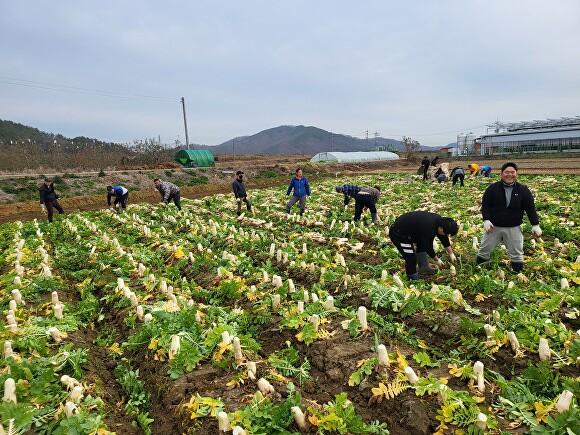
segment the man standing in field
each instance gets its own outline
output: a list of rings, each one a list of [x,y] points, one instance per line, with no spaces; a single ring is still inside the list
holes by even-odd
[[[433,244],[434,237],[438,237],[448,254],[451,261],[455,263],[456,259],[448,236],[458,234],[458,225],[451,217],[443,217],[434,213],[422,211],[415,211],[403,214],[396,219],[389,231],[389,237],[404,259],[407,278],[411,280],[417,280],[420,275],[430,275],[437,272],[437,268],[431,268],[428,262],[428,256],[434,259],[437,265],[441,266],[442,262],[434,251]]]
[[[241,214],[242,201],[246,204],[247,209],[248,213],[252,211],[251,204],[248,199],[246,189],[243,180],[244,171],[237,171],[235,180],[233,181],[232,186],[234,195],[237,202],[237,215],[240,216]]]
[[[45,178],[42,185],[40,186],[39,191],[41,209],[43,212],[47,212],[48,222],[52,222],[53,218],[53,209],[57,210],[59,214],[65,213],[58,201],[58,196],[55,191],[53,184],[49,178]]]
[[[539,238],[542,233],[532,193],[526,185],[521,184],[516,181],[518,168],[514,162],[508,162],[501,166],[501,180],[488,186],[482,198],[482,214],[484,222],[484,231],[475,263],[480,264],[489,259],[491,253],[500,242],[504,243],[510,256],[512,269],[516,272],[522,271],[524,263],[523,252],[523,234],[522,229],[523,215],[525,211],[532,226],[532,235]]]
[[[429,177],[429,168],[431,163],[428,157],[426,156],[424,156],[421,162],[421,164],[423,168],[423,180],[427,180]]]
[[[154,184],[156,188],[159,192],[161,196],[163,206],[166,207],[168,203],[172,200],[178,209],[181,210],[180,197],[180,191],[179,187],[172,183],[165,181],[160,181],[159,179],[155,179]]]
[[[306,202],[306,197],[310,195],[310,187],[307,178],[303,176],[302,168],[298,168],[295,172],[296,175],[292,179],[287,189],[286,196],[289,196],[293,189],[293,196],[289,200],[286,206],[286,213],[289,214],[292,206],[298,202],[299,202],[300,212],[301,217],[304,214]]]
[[[107,188],[107,202],[108,206],[111,206],[111,199],[114,195],[115,199],[113,205],[116,210],[118,208],[117,204],[120,204],[123,210],[127,209],[126,208],[126,204],[128,197],[128,189],[124,188],[125,187],[119,185],[114,187],[109,185]]]

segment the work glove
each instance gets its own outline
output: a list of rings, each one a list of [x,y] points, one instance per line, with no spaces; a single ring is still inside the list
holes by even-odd
[[[490,233],[493,231],[494,227],[490,220],[485,220],[484,223],[484,229],[486,233]]]
[[[167,205],[167,203],[166,202],[162,202],[159,204],[163,207],[166,207]]]
[[[237,203],[238,202],[241,202],[241,198],[236,198]]]
[[[440,258],[436,258],[438,259],[434,261],[437,266],[441,267],[443,264],[442,260]]]
[[[458,260],[457,259],[454,253],[450,253],[452,254],[449,254],[449,260],[453,263],[454,263]]]
[[[45,213],[46,213],[46,208],[45,204],[41,204],[40,207],[41,207],[41,211]]]
[[[539,225],[533,225],[531,230],[533,235],[537,237],[540,237],[542,233],[542,231]]]

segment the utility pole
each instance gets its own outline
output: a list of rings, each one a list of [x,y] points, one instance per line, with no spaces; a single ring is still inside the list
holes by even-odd
[[[186,114],[184,97],[181,97],[182,109],[183,113],[184,125],[185,130],[186,146],[188,150],[189,148],[188,131],[187,127]]]

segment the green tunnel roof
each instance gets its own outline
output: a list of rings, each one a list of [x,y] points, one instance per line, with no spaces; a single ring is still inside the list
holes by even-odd
[[[175,157],[175,161],[181,164],[185,167],[211,167],[215,166],[215,160],[213,155],[210,151],[206,150],[180,150]]]

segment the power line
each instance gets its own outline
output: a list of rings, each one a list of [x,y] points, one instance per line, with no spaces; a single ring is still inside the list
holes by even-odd
[[[98,90],[94,89],[75,87],[32,81],[0,76],[0,83],[9,85],[26,87],[63,92],[101,97],[124,99],[145,100],[171,101],[174,102],[179,100],[176,98],[144,95],[120,92]]]

